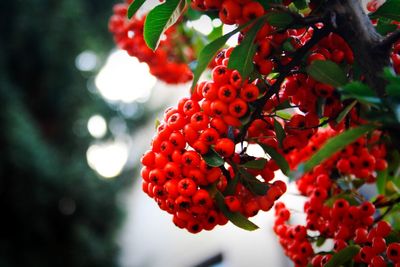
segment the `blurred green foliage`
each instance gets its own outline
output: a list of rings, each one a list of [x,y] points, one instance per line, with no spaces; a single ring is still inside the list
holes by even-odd
[[[113,115],[111,111],[100,98],[92,94],[86,89],[89,73],[82,73],[75,68],[75,58],[81,52],[88,49],[95,51],[102,59],[113,46],[112,39],[107,31],[107,21],[112,11],[113,1],[77,0],[42,0],[18,1],[0,1],[0,148],[0,266],[42,266],[117,266],[118,248],[114,240],[123,215],[117,201],[118,192],[131,181],[123,176],[113,180],[101,180],[87,165],[85,156],[90,140],[88,133],[82,133],[86,123],[79,124],[79,120],[86,122],[89,116],[97,112]]]

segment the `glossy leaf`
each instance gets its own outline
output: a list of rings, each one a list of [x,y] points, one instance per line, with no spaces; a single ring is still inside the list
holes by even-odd
[[[399,21],[400,19],[400,1],[396,0],[388,0],[380,6],[374,13],[370,14],[371,19],[372,18],[385,18],[394,20]]]
[[[280,29],[284,29],[288,27],[294,20],[291,14],[290,14],[286,12],[279,12],[273,11],[275,12],[271,12],[267,13],[266,18],[268,23],[271,25]]]
[[[267,159],[262,158],[260,159],[252,160],[240,165],[242,167],[253,169],[262,170],[265,166],[266,162],[267,164]]]
[[[282,146],[283,141],[286,136],[286,134],[281,124],[275,118],[274,120],[274,128],[278,142],[281,148]]]
[[[300,10],[304,9],[308,7],[306,0],[294,0],[293,3],[296,7],[296,8]]]
[[[193,90],[203,72],[217,53],[225,44],[229,38],[240,31],[245,27],[249,25],[249,23],[246,23],[246,24],[214,40],[205,46],[200,53],[199,57],[198,58],[197,64],[193,74],[194,74],[191,90]]]
[[[216,167],[222,166],[225,162],[221,156],[216,152],[212,149],[210,149],[208,153],[202,156],[204,160],[209,166]]]
[[[368,86],[358,81],[354,81],[354,82],[349,83],[341,87],[339,91],[341,92],[342,96],[342,100],[347,99],[356,99],[361,102],[367,104],[371,104],[375,105],[381,103],[381,101],[376,95],[374,91]]]
[[[129,19],[133,17],[133,16],[137,11],[145,2],[147,0],[134,0],[130,5],[127,12],[127,15]]]
[[[239,212],[233,212],[229,211],[226,205],[225,206],[224,196],[218,191],[215,196],[215,199],[218,207],[223,214],[235,225],[245,230],[252,231],[258,229],[259,227],[255,224],[249,220],[243,215]]]
[[[276,163],[280,168],[283,173],[287,175],[288,174],[290,169],[289,166],[289,165],[285,158],[273,148],[264,144],[259,144],[263,149]]]
[[[352,260],[353,257],[360,251],[360,247],[356,245],[350,245],[345,248],[334,254],[333,255],[332,257],[325,266],[326,267],[337,267],[342,265]]]
[[[337,117],[335,121],[338,124],[344,119],[351,110],[357,103],[357,100],[354,100],[354,101],[345,107],[340,113]]]
[[[251,174],[242,168],[239,169],[240,180],[245,187],[252,193],[260,196],[264,196],[267,192],[270,186],[267,184],[259,180]]]
[[[162,4],[157,6],[150,11],[147,16],[145,21],[144,28],[144,38],[147,46],[153,50],[157,48],[162,34],[179,19],[184,9],[186,4],[184,0],[167,0]]]
[[[315,60],[308,66],[306,68],[307,73],[311,76],[316,80],[322,83],[328,84],[337,87],[345,85],[347,82],[347,78],[345,73],[341,67],[337,64],[331,61],[327,60]]]
[[[238,70],[242,77],[242,80],[245,80],[254,69],[253,59],[256,52],[256,45],[254,42],[257,33],[263,25],[265,21],[264,19],[260,19],[254,24],[246,34],[244,38],[239,45],[235,47],[230,56],[228,64],[228,68]]]

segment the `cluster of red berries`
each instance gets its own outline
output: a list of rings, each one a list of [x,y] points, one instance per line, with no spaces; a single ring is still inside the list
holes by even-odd
[[[297,180],[297,186],[300,192],[308,197],[303,209],[306,215],[306,225],[289,225],[290,213],[283,203],[276,204],[276,219],[274,229],[286,254],[295,262],[296,266],[307,266],[310,262],[312,266],[323,267],[330,259],[332,254],[316,254],[311,245],[317,235],[326,239],[333,239],[334,243],[333,251],[337,252],[349,245],[349,240],[354,240],[356,244],[364,245],[360,252],[355,258],[355,262],[371,263],[372,258],[378,258],[373,262],[383,260],[381,253],[387,249],[382,243],[391,229],[383,235],[382,228],[391,226],[384,222],[379,222],[377,227],[373,228],[375,221],[373,216],[376,211],[375,203],[363,200],[361,196],[340,186],[336,180],[341,176],[347,177],[347,182],[352,183],[356,177],[366,182],[374,182],[376,178],[376,171],[387,169],[386,154],[386,147],[382,144],[381,133],[377,131],[370,136],[364,136],[320,164]],[[295,169],[299,163],[305,161],[312,155],[329,139],[339,132],[329,128],[320,128],[317,133],[313,135],[305,147],[301,149],[295,149],[286,155],[290,168]],[[360,239],[359,235],[364,232],[366,237],[370,231],[368,239]],[[315,235],[309,236],[307,231],[312,231]],[[378,245],[379,241],[379,249],[370,249]],[[385,265],[370,265],[374,266],[387,266]]]
[[[206,188],[215,185],[217,190],[225,194],[225,204],[231,212],[239,212],[248,217],[256,215],[259,210],[268,211],[277,199],[286,191],[286,185],[280,181],[269,183],[274,177],[274,172],[278,167],[273,160],[268,161],[261,169],[246,168],[240,165],[254,159],[248,156],[235,153],[235,144],[234,139],[237,135],[242,124],[240,120],[249,111],[249,103],[257,99],[260,94],[257,86],[242,80],[238,72],[230,70],[226,67],[231,50],[222,51],[216,59],[217,66],[212,70],[212,81],[198,83],[191,97],[180,100],[176,108],[170,108],[165,111],[163,120],[158,127],[156,135],[152,140],[151,149],[142,158],[143,167],[141,174],[143,178],[143,191],[156,200],[160,208],[174,215],[173,220],[178,227],[184,228],[193,233],[199,232],[203,229],[210,230],[218,224],[226,224],[226,218],[222,215],[215,202],[213,193],[208,192]],[[235,173],[238,169],[254,177],[260,175],[267,190],[259,195],[252,192],[249,185],[239,180],[231,192],[225,192],[227,187],[239,173]],[[210,150],[217,152],[226,163],[223,167],[213,167],[207,164],[204,158]]]
[[[309,263],[314,267],[323,267],[331,259],[332,254],[320,252],[316,253],[311,244],[316,238],[308,234],[317,231],[325,238],[329,238],[333,239],[333,251],[337,253],[351,244],[356,244],[361,247],[360,252],[352,259],[357,263],[364,263],[374,267],[386,267],[389,260],[397,267],[400,263],[400,243],[388,239],[389,235],[394,233],[390,224],[385,221],[379,221],[375,223],[372,215],[375,213],[375,206],[370,202],[365,202],[359,205],[351,205],[346,200],[339,198],[334,202],[332,208],[325,205],[308,202],[305,207],[307,215],[307,226],[286,224],[290,218],[290,212],[282,202],[275,205],[275,212],[276,218],[274,229],[285,252],[293,261],[298,266],[308,266]],[[317,226],[322,216],[331,218],[324,222],[323,230]]]
[[[376,131],[369,137],[364,136],[320,164],[316,166],[313,170],[305,174],[297,181],[297,185],[300,192],[305,195],[309,195],[317,186],[321,187],[323,185],[325,191],[324,196],[331,188],[330,177],[341,175],[351,178],[358,178],[368,183],[376,182],[377,171],[381,171],[387,168],[387,163],[385,159],[386,155],[386,148],[381,139],[383,133]],[[304,161],[311,157],[326,141],[338,134],[338,132],[329,128],[320,128],[318,132],[311,137],[306,147],[302,149],[297,149],[286,155],[287,160],[292,169],[295,169],[299,163]]]
[[[130,1],[127,3],[116,4],[114,7],[114,13],[109,22],[109,31],[113,33],[115,42],[121,49],[125,50],[132,56],[138,58],[139,61],[147,63],[150,69],[150,73],[159,79],[167,83],[173,84],[184,83],[190,81],[193,75],[187,63],[193,59],[194,53],[193,48],[181,45],[187,43],[184,36],[177,31],[175,26],[170,27],[165,33],[165,38],[160,43],[157,49],[153,51],[147,46],[143,37],[143,30],[145,17],[134,16],[130,21],[127,17],[127,11]]]

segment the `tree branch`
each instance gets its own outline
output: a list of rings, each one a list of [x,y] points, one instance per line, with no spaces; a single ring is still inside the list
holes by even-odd
[[[395,43],[398,41],[400,41],[400,29],[397,29],[397,30],[387,35],[380,43],[376,48],[376,49],[389,50],[390,50],[394,43]]]

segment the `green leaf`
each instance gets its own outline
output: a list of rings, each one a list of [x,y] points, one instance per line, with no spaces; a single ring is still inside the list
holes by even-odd
[[[134,0],[130,5],[127,12],[127,15],[129,19],[133,17],[133,16],[137,11],[144,3],[147,0]]]
[[[293,2],[297,9],[302,10],[308,7],[306,0],[294,0]]]
[[[256,45],[254,42],[257,33],[264,24],[265,19],[261,19],[255,22],[255,23],[246,34],[244,38],[239,45],[234,48],[228,62],[228,68],[238,70],[242,77],[243,82],[254,69],[253,59],[256,52]]]
[[[337,267],[342,265],[352,260],[353,257],[359,252],[360,248],[358,245],[349,245],[349,246],[334,254],[327,264],[326,263],[325,267]]]
[[[282,147],[282,145],[283,141],[286,136],[286,134],[281,124],[274,118],[274,127],[277,139],[280,147]]]
[[[229,38],[240,31],[244,28],[248,26],[251,22],[248,22],[240,27],[214,40],[205,46],[200,53],[196,67],[193,73],[194,76],[191,88],[192,92],[201,75],[206,68],[217,53],[225,44]]]
[[[215,194],[215,199],[218,207],[225,216],[235,225],[245,230],[252,231],[258,229],[259,227],[255,224],[249,220],[239,212],[233,212],[229,211],[225,204],[224,197],[219,191]]]
[[[337,117],[335,121],[338,124],[342,121],[351,110],[357,103],[357,100],[354,100],[354,101],[345,107],[341,113],[340,111],[340,113]]]
[[[242,167],[253,169],[262,170],[265,166],[266,162],[267,164],[267,159],[262,158],[260,159],[252,160],[240,165]]]
[[[327,60],[315,60],[308,66],[306,68],[307,73],[311,76],[316,80],[322,83],[328,84],[337,87],[345,85],[347,82],[347,78],[345,73],[339,65],[331,61]]]
[[[223,193],[225,195],[233,195],[235,192],[237,184],[239,181],[239,173],[236,169],[233,179],[229,180],[228,179],[228,184],[226,188]]]
[[[316,246],[319,247],[320,247],[325,243],[326,239],[324,236],[319,236],[316,242]]]
[[[342,86],[339,90],[342,95],[342,100],[349,99],[356,99],[360,102],[365,104],[369,104],[376,105],[381,103],[381,101],[376,95],[374,91],[368,86],[358,81],[354,81]]]
[[[277,111],[276,114],[277,116],[285,120],[289,120],[292,116],[291,114],[280,110],[281,111]]]
[[[385,194],[386,182],[387,182],[388,170],[386,169],[382,171],[380,171],[378,172],[376,184],[377,188],[379,194]]]
[[[275,11],[267,13],[266,17],[269,24],[280,29],[284,29],[288,27],[294,20],[291,14],[290,14],[286,12],[280,12]]]
[[[221,156],[214,150],[211,147],[209,151],[207,154],[206,154],[202,156],[205,161],[209,166],[216,167],[222,166],[225,162]]]
[[[289,100],[285,100],[285,101],[278,104],[275,108],[276,112],[278,110],[289,109],[287,108],[292,108],[292,107]]]
[[[391,32],[392,32],[397,29],[397,25],[392,23],[392,21],[384,18],[380,18],[378,21],[376,28],[377,31],[382,35],[386,35]]]
[[[161,35],[171,26],[178,20],[182,13],[184,9],[186,4],[185,0],[167,0],[162,4],[157,6],[150,11],[147,16],[145,21],[144,28],[144,38],[147,46],[153,50],[155,50],[159,44]]]
[[[370,18],[385,18],[400,21],[400,1],[396,0],[387,0],[384,4],[377,9],[374,13],[370,14]]]
[[[241,179],[240,180],[245,187],[251,192],[256,195],[262,196],[266,195],[266,194],[270,187],[269,185],[263,182],[262,182],[255,177],[244,169],[243,168],[239,168],[239,174]]]
[[[259,144],[263,149],[276,163],[280,168],[282,172],[286,175],[288,174],[290,169],[289,166],[289,165],[285,158],[273,148],[264,144]]]
[[[303,165],[303,171],[307,172],[311,170],[316,166],[336,153],[355,141],[360,137],[369,132],[375,129],[377,127],[374,125],[362,125],[345,131],[338,135],[328,140],[306,163],[299,165]]]

